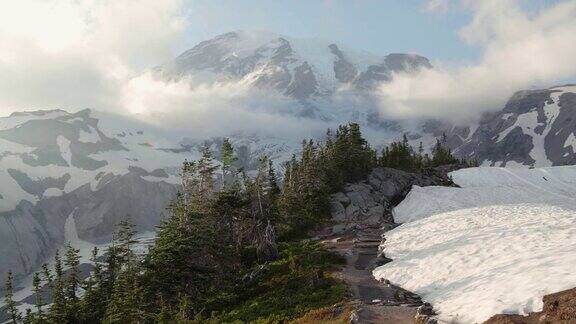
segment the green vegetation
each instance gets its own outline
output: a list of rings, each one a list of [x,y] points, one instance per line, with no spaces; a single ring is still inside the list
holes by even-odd
[[[307,314],[309,320],[315,316],[323,316],[319,310],[344,300],[347,293],[345,286],[329,275],[345,261],[337,255],[306,239],[309,232],[329,219],[329,195],[342,189],[345,183],[364,179],[376,165],[412,170],[456,161],[439,141],[432,158],[413,151],[405,141],[391,145],[379,159],[364,139],[357,123],[338,127],[334,135],[330,130],[324,142],[304,141],[300,159],[294,157],[286,163],[281,187],[272,161],[263,156],[255,176],[248,177],[237,165],[233,145],[227,140],[223,142],[220,159],[223,166],[217,166],[210,150],[206,146],[199,161],[185,161],[181,169],[182,191],[169,207],[170,215],[159,227],[156,242],[144,257],[133,253],[135,231],[128,221],[119,223],[112,245],[101,256],[96,248],[92,254],[93,271],[87,279],[80,280],[78,250],[69,245],[62,259],[57,253],[53,270],[46,266],[33,278],[37,309],[22,316],[16,309],[12,291],[12,276],[8,277],[6,284],[6,304],[13,323],[218,323],[247,322],[270,323],[287,322]],[[221,181],[215,182],[215,172],[221,168]],[[51,300],[44,300],[46,290],[51,292]]]
[[[479,165],[476,161],[468,161],[464,159],[458,159],[453,156],[451,150],[446,145],[446,136],[443,134],[442,141],[438,138],[432,152],[432,156],[424,152],[421,141],[418,150],[410,146],[405,134],[402,141],[393,142],[382,151],[382,154],[378,161],[378,165],[382,167],[386,167],[403,170],[409,172],[421,172],[426,169],[444,165],[457,164],[466,167],[470,167]]]
[[[337,255],[322,248],[318,244],[306,241],[300,242],[286,242],[278,244],[281,258],[264,265],[260,264],[256,265],[244,276],[247,285],[235,291],[234,302],[227,305],[223,308],[219,315],[212,318],[218,322],[232,322],[236,321],[247,322],[285,322],[302,315],[308,311],[339,302],[346,296],[346,286],[330,276],[330,272],[336,269],[338,265],[344,264],[345,260]]]

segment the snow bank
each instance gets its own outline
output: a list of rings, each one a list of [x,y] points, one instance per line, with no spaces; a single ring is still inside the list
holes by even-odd
[[[576,195],[576,166],[563,166],[534,169],[481,167],[458,170],[450,174],[456,184],[462,188],[446,187],[414,187],[402,203],[393,210],[394,219],[398,223],[412,222],[439,213],[474,207],[526,203],[539,203],[557,206],[575,206],[573,199]]]
[[[498,313],[524,313],[542,310],[542,297],[547,294],[576,287],[576,274],[573,270],[576,258],[576,166],[535,169],[474,168],[455,171],[451,177],[463,188],[429,187],[416,187],[394,211],[395,220],[406,223],[387,233],[383,249],[393,261],[373,271],[377,279],[384,278],[418,294],[431,303],[440,314],[440,319],[465,323],[479,323]]]

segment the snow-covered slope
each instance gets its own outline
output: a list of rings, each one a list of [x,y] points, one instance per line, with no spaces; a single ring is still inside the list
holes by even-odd
[[[179,180],[179,168],[185,159],[199,158],[199,150],[206,140],[217,157],[222,138],[196,138],[193,132],[182,133],[162,130],[130,118],[89,110],[72,113],[60,110],[17,113],[0,119],[0,275],[11,269],[16,275],[28,273],[44,262],[64,240],[66,220],[72,213],[80,240],[98,243],[108,240],[116,223],[129,215],[139,232],[153,231],[161,218],[169,201],[175,197]],[[239,162],[251,169],[262,154],[279,161],[287,160],[296,150],[299,142],[254,135],[222,132],[222,136],[229,136],[238,151]]]
[[[395,221],[405,223],[385,234],[384,253],[394,261],[375,269],[375,278],[383,278],[419,294],[433,305],[443,319],[466,323],[479,323],[498,313],[524,313],[541,310],[544,295],[576,286],[576,276],[572,270],[576,260],[572,252],[576,246],[576,166],[566,166],[537,169],[472,168],[457,171],[450,174],[461,188],[431,187],[415,188],[394,211]]]
[[[177,80],[188,76],[197,82],[236,81],[267,89],[272,89],[294,98],[302,99],[331,94],[341,87],[350,87],[356,89],[371,89],[383,81],[390,81],[393,72],[410,72],[422,68],[431,68],[430,62],[426,58],[411,54],[390,54],[386,56],[378,56],[365,52],[351,49],[337,43],[316,39],[299,39],[267,32],[245,31],[237,31],[224,34],[200,43],[179,56],[173,61],[156,68],[157,75],[167,80]]]
[[[487,165],[498,166],[535,166],[539,167],[576,164],[576,139],[575,135],[576,127],[576,86],[567,85],[548,89],[521,91],[512,96],[504,108],[500,111],[486,115],[473,135],[462,145],[457,147],[455,153],[463,157],[475,158]]]

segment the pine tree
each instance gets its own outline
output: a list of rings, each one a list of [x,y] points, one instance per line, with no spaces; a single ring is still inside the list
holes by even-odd
[[[146,316],[144,311],[142,308],[144,304],[144,292],[139,282],[137,269],[133,267],[128,267],[122,271],[115,282],[112,294],[106,312],[103,323],[141,323],[145,321]]]
[[[276,177],[270,160],[265,156],[260,159],[260,166],[257,175],[253,181],[244,180],[250,197],[251,203],[252,224],[253,230],[252,238],[256,248],[258,259],[262,261],[271,261],[278,258],[278,252],[276,242],[276,236],[274,227],[271,221],[276,218],[276,202],[278,190],[275,177]]]
[[[99,248],[95,247],[92,251],[91,261],[94,266],[94,268],[89,278],[82,284],[85,291],[84,295],[81,299],[79,305],[79,323],[92,323],[96,319],[100,319],[104,318],[108,297],[105,291],[104,272],[101,262],[98,259]]]
[[[218,169],[218,165],[214,165],[214,160],[210,149],[206,144],[202,149],[202,157],[197,161],[198,169],[198,174],[199,180],[195,199],[193,203],[200,205],[198,207],[200,210],[206,206],[212,195],[214,190],[214,172]]]
[[[235,186],[220,192],[214,192],[212,186],[213,175],[215,168],[210,151],[205,147],[202,158],[196,163],[196,169],[190,176],[188,189],[191,198],[187,205],[181,194],[170,207],[170,216],[160,226],[155,244],[150,250],[145,260],[144,280],[149,288],[147,294],[154,297],[155,308],[170,307],[174,309],[182,298],[187,297],[190,301],[191,313],[199,312],[207,303],[206,296],[213,296],[215,290],[219,293],[223,293],[233,287],[233,280],[238,262],[234,260],[238,254],[230,237],[241,237],[242,233],[235,231],[230,234],[230,225],[236,226],[242,217],[242,201],[239,187]],[[230,207],[225,216],[221,213],[225,207]],[[230,223],[222,222],[224,216]],[[182,223],[181,219],[187,219],[186,224]],[[158,304],[161,300],[164,306]]]
[[[22,321],[22,316],[20,312],[16,309],[16,303],[13,298],[14,297],[13,276],[12,272],[8,272],[5,283],[5,293],[4,298],[6,307],[8,311],[8,315],[10,316],[11,321],[15,324]]]
[[[214,190],[214,172],[219,168],[214,163],[212,153],[206,144],[202,149],[202,157],[197,161],[191,162],[185,161],[182,168],[182,189],[184,213],[181,217],[183,218],[182,222],[189,227],[189,213],[194,212],[205,213],[209,210]]]
[[[75,317],[78,313],[78,300],[77,291],[80,285],[80,276],[78,267],[80,262],[79,250],[68,244],[65,256],[64,264],[67,268],[67,275],[65,281],[66,310],[66,316],[69,321],[74,323],[79,320]]]
[[[433,155],[431,160],[432,166],[437,166],[458,163],[457,159],[453,157],[450,149],[445,147],[444,146],[440,140],[437,140],[435,147],[433,149]]]
[[[50,308],[49,317],[49,321],[56,323],[68,323],[66,316],[66,301],[64,275],[61,258],[57,250],[54,258],[55,262],[54,268],[55,276],[53,282],[54,282],[52,292],[52,304]]]
[[[229,139],[228,138],[224,138],[221,148],[222,175],[222,188],[227,187],[228,183],[233,179],[229,179],[234,177],[233,173],[232,175],[233,163],[238,159],[234,155],[234,149]]]
[[[39,273],[35,273],[33,277],[33,290],[35,298],[35,304],[36,310],[35,317],[38,323],[40,323],[44,322],[44,315],[43,310],[44,302],[42,296],[42,281]]]
[[[115,278],[109,302],[107,306],[104,323],[138,323],[143,322],[146,316],[142,308],[144,303],[144,292],[140,282],[140,265],[133,250],[134,244],[138,242],[134,239],[135,233],[134,225],[129,220],[122,220],[118,225],[114,235],[114,242],[113,247],[115,256],[117,261]]]

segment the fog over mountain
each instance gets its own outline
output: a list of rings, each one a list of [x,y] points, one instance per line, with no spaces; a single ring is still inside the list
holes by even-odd
[[[20,310],[32,306],[32,274],[70,243],[79,248],[80,267],[89,275],[91,248],[107,248],[120,221],[129,220],[140,240],[126,243],[124,266],[112,258],[104,278],[112,283],[106,294],[121,290],[114,281],[129,270],[136,290],[160,278],[142,277],[154,260],[167,283],[159,286],[178,298],[170,301],[148,289],[145,306],[151,317],[157,307],[183,315],[240,316],[238,302],[251,317],[270,307],[259,303],[262,280],[289,287],[278,294],[278,300],[292,302],[292,282],[305,285],[293,303],[294,313],[280,318],[287,321],[303,315],[302,302],[325,297],[301,293],[322,282],[344,294],[339,278],[358,296],[358,303],[345,299],[337,314],[353,309],[404,310],[410,324],[413,318],[476,322],[498,313],[539,311],[541,296],[574,286],[565,270],[548,276],[554,265],[540,260],[551,255],[561,260],[562,236],[548,238],[550,227],[560,234],[572,221],[576,154],[576,0],[551,0],[544,3],[533,0],[425,0],[413,2],[388,2],[390,12],[381,13],[382,2],[362,1],[362,15],[353,15],[361,3],[340,1],[293,2],[279,14],[264,12],[274,4],[251,0],[241,9],[259,11],[265,24],[248,14],[232,19],[229,11],[239,5],[199,0],[130,0],[118,1],[36,0],[0,1],[0,276],[12,271]],[[300,257],[309,251],[291,244],[308,244],[318,240],[314,253],[326,247],[344,255],[346,264],[337,275],[325,275],[315,263]],[[421,26],[445,27],[476,56],[454,53],[454,59],[438,58],[430,48],[449,45]],[[536,259],[543,278],[524,287],[539,287],[537,293],[523,289],[504,302],[514,278],[531,281],[530,272],[516,273],[510,260]],[[206,300],[188,307],[188,297],[199,295],[195,289],[229,263],[234,271],[221,276],[229,290],[206,287]],[[184,295],[172,294],[171,270],[162,265],[176,264],[194,279],[182,278]],[[128,251],[147,249],[157,239],[166,247],[142,264]],[[347,9],[310,27],[295,15]],[[500,238],[493,249],[482,249],[483,239],[469,251],[466,244],[478,233]],[[446,24],[411,24],[413,17],[389,14],[412,8],[419,21],[438,20]],[[356,46],[349,33],[361,39],[360,25],[378,46]],[[274,17],[294,27],[294,33],[246,27],[274,27]],[[173,218],[164,240],[158,226],[169,215]],[[541,248],[539,257],[523,250],[527,242]],[[484,281],[486,272],[500,291],[496,296]],[[65,299],[76,302],[76,286],[69,285]],[[0,300],[0,323],[7,319],[2,312],[11,307]],[[389,23],[386,31],[373,28],[374,21]],[[501,233],[513,233],[511,251]],[[359,22],[357,26],[350,26],[347,10]],[[331,138],[326,132],[346,124]],[[453,233],[462,238],[455,244],[449,238]],[[457,289],[475,296],[462,298]],[[445,284],[456,278],[464,285]],[[239,27],[222,31],[217,25]],[[229,306],[230,314],[217,313]],[[100,306],[110,308],[111,298]],[[508,252],[493,255],[495,248]]]

